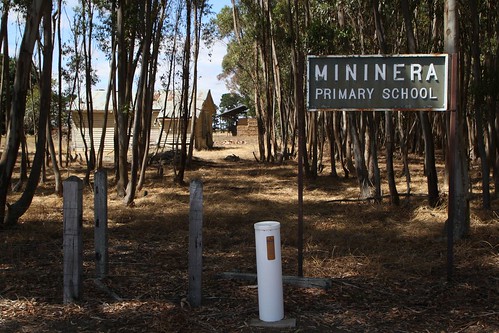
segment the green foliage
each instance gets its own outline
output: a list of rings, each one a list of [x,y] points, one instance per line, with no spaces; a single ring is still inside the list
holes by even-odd
[[[228,110],[233,108],[239,105],[244,104],[244,98],[240,95],[236,93],[226,93],[221,96],[221,100],[219,106],[221,110]]]
[[[240,95],[236,93],[227,93],[222,95],[219,107],[219,113],[223,113],[240,105],[246,105],[247,99]],[[229,118],[225,118],[221,119],[220,117],[215,117],[217,128],[215,129],[234,131],[239,115],[234,115]]]
[[[25,133],[32,135],[36,133],[38,129],[38,121],[40,105],[40,91],[38,86],[33,86],[28,92],[25,115],[24,124]]]
[[[334,25],[326,24],[321,18],[314,18],[308,28],[307,33],[307,42],[309,53],[317,55],[326,55],[341,54],[346,51],[344,46],[347,46],[352,37],[351,36],[352,32],[349,28],[342,29]]]
[[[219,39],[227,38],[231,39],[235,37],[234,34],[234,29],[232,15],[232,10],[229,6],[224,6],[221,10],[216,17],[212,19],[212,23],[216,28],[216,32]]]

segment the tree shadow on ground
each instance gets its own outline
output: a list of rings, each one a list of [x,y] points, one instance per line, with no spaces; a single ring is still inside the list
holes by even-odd
[[[73,305],[62,305],[62,204],[51,196],[34,203],[33,212],[18,227],[1,232],[4,241],[0,249],[0,328],[5,331],[100,332],[108,331],[149,332],[262,332],[266,330],[249,326],[249,321],[258,317],[257,289],[251,283],[218,279],[219,273],[226,271],[256,273],[254,238],[254,223],[266,220],[281,221],[283,273],[287,275],[296,275],[298,234],[297,217],[296,164],[268,165],[247,161],[229,162],[220,160],[212,163],[200,164],[188,174],[203,179],[204,216],[203,243],[203,306],[192,309],[186,302],[189,187],[173,185],[166,177],[152,179],[147,185],[147,194],[137,198],[134,207],[126,208],[118,198],[109,197],[109,276],[101,282],[123,300],[118,300],[95,284],[93,240],[93,193],[85,188],[84,236],[84,285],[82,298]],[[499,269],[497,265],[497,218],[473,218],[471,236],[455,243],[455,270],[452,282],[446,280],[446,243],[442,235],[445,207],[433,209],[426,206],[424,197],[409,197],[398,207],[366,201],[348,201],[343,199],[355,199],[356,180],[322,176],[305,182],[304,205],[304,271],[306,276],[332,279],[331,290],[307,289],[284,285],[285,317],[297,319],[298,328],[280,331],[330,332],[334,330],[348,332],[438,331],[489,332],[499,329],[497,318],[497,297]]]

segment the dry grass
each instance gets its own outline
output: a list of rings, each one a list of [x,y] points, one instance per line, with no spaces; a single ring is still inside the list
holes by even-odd
[[[93,257],[93,195],[87,187],[84,196],[84,289],[82,299],[75,305],[62,306],[62,199],[52,195],[50,182],[42,186],[29,211],[15,228],[0,232],[0,331],[21,332],[257,332],[265,330],[249,326],[249,320],[258,317],[257,290],[248,282],[220,280],[216,275],[225,271],[256,272],[253,223],[265,220],[281,221],[283,274],[295,276],[297,265],[297,191],[296,164],[291,160],[281,165],[257,164],[252,154],[258,149],[254,140],[218,135],[215,150],[195,153],[196,161],[186,177],[202,179],[204,192],[204,248],[203,307],[192,309],[183,302],[187,288],[187,257],[189,188],[173,185],[171,171],[160,177],[151,168],[145,190],[137,197],[134,208],[126,208],[115,196],[110,169],[109,212],[110,275],[103,283],[124,300],[118,301],[95,285]],[[499,330],[498,286],[499,282],[499,220],[494,211],[480,211],[478,199],[473,200],[471,236],[455,244],[455,271],[453,283],[446,282],[446,242],[442,235],[443,223],[447,217],[445,205],[432,210],[426,204],[422,161],[414,156],[411,168],[413,197],[404,197],[399,207],[390,206],[386,201],[379,205],[361,201],[345,201],[357,197],[356,179],[329,178],[327,169],[316,179],[305,181],[304,206],[305,238],[304,272],[306,276],[331,278],[334,286],[329,290],[299,288],[285,285],[285,317],[297,318],[297,328],[289,331],[314,332],[494,332]],[[403,178],[398,171],[399,191],[404,189]],[[82,172],[74,164],[66,174]],[[225,161],[230,154],[240,157],[239,161]],[[494,200],[494,209],[499,208],[499,202]]]

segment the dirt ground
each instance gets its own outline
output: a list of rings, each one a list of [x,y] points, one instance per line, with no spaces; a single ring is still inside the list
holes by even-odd
[[[470,237],[456,243],[454,249],[454,268],[452,282],[447,281],[447,244],[442,232],[447,217],[443,165],[438,165],[443,205],[434,209],[427,206],[422,159],[411,155],[411,196],[403,196],[399,207],[391,206],[386,198],[381,205],[359,200],[356,178],[329,177],[329,162],[318,178],[305,180],[304,199],[304,277],[329,279],[331,288],[306,288],[284,283],[285,318],[297,319],[295,328],[273,329],[250,326],[251,322],[259,317],[257,289],[254,281],[221,278],[223,272],[256,273],[254,222],[270,220],[281,222],[282,262],[283,275],[297,275],[298,214],[296,161],[286,161],[281,164],[257,163],[253,155],[257,147],[254,139],[223,135],[216,136],[215,149],[196,153],[193,168],[186,173],[186,180],[199,179],[203,181],[203,256],[202,305],[194,309],[186,300],[188,286],[187,269],[189,187],[173,184],[171,167],[161,175],[151,166],[146,184],[137,197],[134,207],[127,208],[116,198],[112,170],[108,170],[109,180],[109,276],[99,281],[95,279],[93,220],[93,194],[90,187],[84,189],[84,279],[81,299],[70,305],[63,305],[62,199],[53,194],[51,179],[40,187],[31,208],[15,228],[0,231],[0,332],[499,332],[499,201],[494,199],[492,211],[480,209],[480,198],[476,190],[472,202]],[[405,194],[405,177],[397,164],[398,191]],[[82,174],[81,165],[74,163],[65,173],[65,177]]]

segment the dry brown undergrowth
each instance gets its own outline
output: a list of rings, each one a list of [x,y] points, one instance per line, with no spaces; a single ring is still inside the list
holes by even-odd
[[[218,135],[215,150],[195,153],[196,161],[186,178],[201,178],[204,185],[204,247],[203,306],[194,310],[183,301],[187,288],[188,186],[174,186],[170,170],[161,176],[151,167],[145,189],[138,195],[133,208],[127,208],[115,197],[110,169],[109,211],[110,245],[110,275],[102,281],[108,290],[102,290],[94,281],[93,248],[93,197],[89,188],[85,190],[84,233],[85,253],[83,298],[76,305],[62,306],[62,200],[51,193],[51,183],[43,184],[29,211],[15,228],[0,232],[0,332],[253,332],[265,330],[249,326],[249,320],[258,317],[257,292],[252,283],[217,279],[219,273],[229,271],[255,273],[254,222],[266,220],[281,221],[283,273],[295,276],[297,265],[297,182],[295,161],[287,161],[281,165],[256,163],[253,154],[258,149],[253,139]],[[297,319],[297,327],[286,331],[316,332],[494,332],[499,330],[498,288],[499,280],[499,224],[495,211],[479,210],[479,196],[472,201],[472,227],[470,237],[456,243],[454,281],[446,282],[446,243],[442,231],[446,215],[446,205],[433,209],[426,206],[422,161],[413,155],[411,170],[413,196],[403,198],[400,206],[394,207],[385,202],[381,205],[355,200],[357,196],[356,179],[330,178],[327,167],[317,179],[305,181],[304,205],[305,239],[304,273],[307,277],[331,278],[334,284],[330,290],[301,288],[285,285],[285,317]],[[398,188],[401,193],[405,190],[405,177],[397,171]],[[81,172],[79,165],[72,165],[65,175]],[[231,155],[239,156],[240,161],[224,159]],[[494,209],[498,208],[499,202],[494,201]]]

